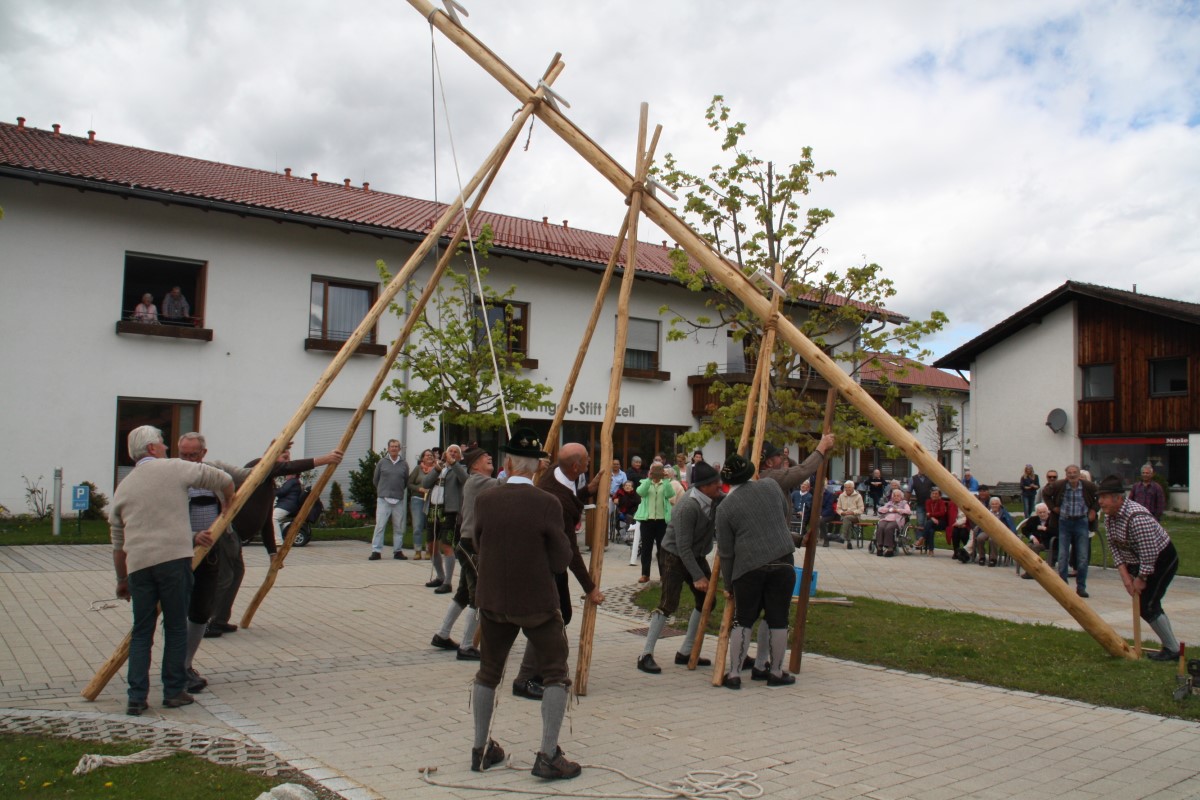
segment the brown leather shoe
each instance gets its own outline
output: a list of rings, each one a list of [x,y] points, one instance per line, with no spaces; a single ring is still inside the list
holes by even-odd
[[[574,778],[581,774],[580,764],[568,760],[559,746],[552,758],[541,752],[537,753],[534,765],[531,771],[534,776],[545,779],[553,780]]]
[[[194,703],[194,697],[186,691],[171,697],[163,699],[162,706],[165,708],[179,708]]]
[[[504,762],[506,754],[498,743],[490,739],[484,747],[472,749],[471,770],[477,772],[482,772],[495,765]]]

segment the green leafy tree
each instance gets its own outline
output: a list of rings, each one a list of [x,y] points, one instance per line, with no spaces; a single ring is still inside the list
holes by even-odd
[[[708,126],[721,138],[722,158],[703,175],[684,170],[672,154],[666,156],[658,178],[685,197],[682,214],[725,257],[750,277],[760,270],[773,277],[778,266],[786,294],[784,312],[808,338],[855,373],[869,365],[882,368],[878,353],[891,353],[917,360],[930,356],[920,341],[945,326],[948,318],[936,310],[925,320],[908,320],[882,310],[897,291],[878,264],[865,262],[839,272],[824,266],[825,249],[816,244],[822,230],[834,216],[831,210],[806,205],[813,184],[835,177],[833,170],[817,170],[811,147],[802,147],[799,161],[781,169],[745,148],[746,123],[731,121],[731,109],[718,94],[705,112]],[[688,288],[705,294],[705,312],[690,316],[666,304],[659,312],[672,315],[668,339],[709,336],[721,342],[729,330],[745,351],[748,373],[758,360],[764,325],[733,293],[692,266],[682,249],[671,252],[674,276]],[[819,376],[784,342],[777,338],[771,364],[767,438],[777,444],[798,440],[815,429],[824,407],[812,381]],[[735,442],[743,424],[749,387],[745,381],[715,380],[711,388],[715,401],[699,430],[680,438],[682,447],[699,447],[720,433]],[[842,404],[834,427],[840,445],[855,448],[882,447],[895,453],[856,409]],[[885,375],[878,383],[882,406],[895,406],[900,391]],[[721,372],[719,364],[708,364],[707,375],[715,379]],[[764,282],[759,282],[767,295],[773,290]],[[892,378],[904,372],[892,370]],[[913,419],[900,418],[911,426]]]
[[[460,426],[468,431],[469,442],[478,440],[479,432],[503,428],[501,397],[511,425],[521,418],[518,409],[538,407],[551,392],[551,387],[522,376],[521,367],[525,354],[519,351],[520,322],[514,319],[512,306],[506,303],[516,290],[514,285],[501,292],[485,284],[476,286],[468,257],[461,272],[448,268],[416,324],[409,342],[403,347],[393,368],[408,371],[409,381],[398,378],[385,388],[383,398],[396,403],[402,413],[421,420],[424,431],[434,431],[439,426]],[[476,252],[485,259],[493,239],[490,227],[484,226],[476,241]],[[410,308],[423,288],[410,285],[407,290]],[[497,386],[492,359],[493,347],[500,376]],[[385,264],[378,264],[383,280],[391,280]],[[479,268],[480,280],[485,281],[489,271],[482,264]],[[403,318],[405,310],[393,302],[392,311]],[[488,309],[486,318],[479,304],[482,296]],[[490,320],[491,349],[489,345],[487,326]]]
[[[373,480],[375,467],[381,458],[384,451],[369,451],[359,461],[359,467],[349,472],[349,496],[352,502],[358,505],[360,509],[368,514],[373,514],[376,506],[376,492]]]
[[[330,488],[329,497],[330,501],[329,506],[329,510],[335,515],[339,515],[344,512],[345,506],[343,491],[339,481],[333,481]]]
[[[95,484],[89,481],[83,481],[81,484],[89,487],[89,507],[80,513],[81,518],[85,520],[102,520],[107,518],[104,510],[108,503],[108,498],[104,494],[100,492]]]

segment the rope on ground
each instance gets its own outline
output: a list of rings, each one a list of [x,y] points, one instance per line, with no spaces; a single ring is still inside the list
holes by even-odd
[[[626,793],[572,792],[563,791],[564,784],[558,782],[553,789],[534,789],[526,787],[502,787],[477,783],[469,784],[435,780],[432,776],[438,767],[423,767],[418,770],[424,782],[438,787],[554,797],[586,798],[590,800],[674,800],[679,797],[685,800],[706,800],[710,798],[737,797],[746,800],[762,797],[766,791],[757,782],[757,774],[749,771],[699,770],[687,772],[682,779],[660,784],[635,777],[617,768],[596,764],[580,764],[584,768],[605,770],[617,774],[654,792]],[[510,756],[505,766],[510,769],[527,771],[530,766],[518,766]]]
[[[114,598],[101,599],[92,601],[89,605],[88,611],[99,611],[111,608],[118,607],[121,603],[121,598],[112,597]]]
[[[73,775],[84,775],[101,767],[118,766],[151,762],[167,758],[179,751],[173,748],[152,747],[139,752],[127,755],[84,754],[73,771]]]

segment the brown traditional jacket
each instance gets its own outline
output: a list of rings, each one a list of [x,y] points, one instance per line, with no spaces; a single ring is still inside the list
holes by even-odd
[[[586,593],[590,594],[595,587],[578,546],[576,530],[582,518],[585,501],[591,497],[586,488],[580,490],[583,496],[573,492],[556,479],[555,474],[556,465],[546,469],[538,482],[538,487],[555,496],[562,506],[562,528],[571,549],[572,555],[569,567]]]
[[[562,532],[563,513],[561,504],[554,496],[530,484],[509,482],[483,491],[476,498],[475,509],[479,572],[476,596],[479,609],[511,616],[527,616],[560,610],[559,595],[553,574],[565,572],[573,553]]]

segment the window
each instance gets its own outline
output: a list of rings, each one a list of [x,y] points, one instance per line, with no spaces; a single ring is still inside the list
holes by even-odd
[[[164,441],[170,448],[170,454],[174,456],[175,446],[179,436],[199,429],[199,401],[118,397],[115,454],[115,485],[132,470],[134,464],[128,453],[127,439],[130,432],[141,425],[152,425],[162,431]]]
[[[487,302],[487,322],[494,335],[497,322],[505,324],[500,338],[507,340],[508,352],[521,358],[521,366],[527,369],[535,369],[539,366],[537,360],[528,358],[529,344],[530,307],[528,303],[509,300]],[[487,334],[480,329],[477,344],[486,346]],[[480,317],[479,299],[475,298],[473,302],[476,318]],[[495,344],[501,345],[498,339]],[[511,308],[511,316],[507,313]]]
[[[659,321],[653,320],[630,318],[628,324],[624,366],[624,375],[628,377],[650,378],[660,380],[669,380],[669,373],[660,372],[659,345]]]
[[[958,410],[954,406],[947,404],[939,404],[937,407],[937,431],[949,434],[958,432],[958,426],[957,422],[959,414]]]
[[[1083,399],[1112,399],[1114,395],[1114,366],[1110,364],[1099,364],[1082,367],[1083,377],[1083,386],[1082,391]]]
[[[211,341],[213,334],[204,324],[206,262],[138,253],[126,253],[120,315],[117,327],[117,334],[128,333],[176,338]],[[138,309],[146,294],[150,296],[152,310]]]
[[[1188,390],[1187,371],[1187,358],[1171,358],[1150,361],[1149,368],[1151,396],[1180,395],[1186,395]]]
[[[311,285],[309,333],[305,343],[305,350],[338,351],[341,343],[349,339],[375,303],[377,295],[377,284],[349,281],[325,277],[313,276]],[[386,347],[376,344],[376,331],[374,327],[367,335],[358,349],[359,353],[383,356],[386,352]]]

